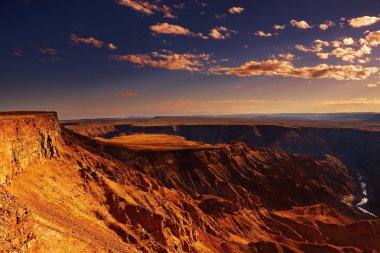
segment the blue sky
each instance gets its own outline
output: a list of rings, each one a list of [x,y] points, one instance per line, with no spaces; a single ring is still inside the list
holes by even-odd
[[[2,32],[0,39],[0,110],[55,110],[63,118],[109,117],[170,115],[304,112],[380,111],[380,16],[380,0],[337,0],[303,1],[295,0],[227,1],[164,0],[158,1],[134,0],[64,1],[44,0],[1,0],[0,5],[0,28]]]

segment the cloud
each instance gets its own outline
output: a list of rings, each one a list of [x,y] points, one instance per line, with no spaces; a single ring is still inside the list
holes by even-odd
[[[114,93],[114,96],[121,97],[137,97],[141,95],[139,93],[131,92],[117,92],[119,93]]]
[[[52,48],[38,48],[37,51],[43,54],[54,55],[58,54],[58,51]]]
[[[332,21],[327,21],[323,24],[320,24],[319,27],[322,31],[323,29],[323,31],[329,29],[327,28],[334,27],[336,24]]]
[[[354,45],[355,41],[354,42],[353,38],[349,37],[348,38],[344,38],[343,40],[343,44],[347,46]]]
[[[174,25],[167,23],[158,23],[158,24],[150,26],[150,30],[157,34],[164,34],[181,35],[197,37],[204,39],[208,39],[208,37],[203,35],[202,33],[195,34],[188,29],[178,25]]]
[[[295,56],[296,55],[289,53],[285,53],[287,54],[280,54],[278,55],[280,58],[285,59],[289,61],[290,61],[294,60]]]
[[[21,57],[23,56],[23,51],[20,49],[15,49],[15,51],[13,53],[14,56]]]
[[[328,59],[330,55],[328,54],[330,53],[320,53],[320,52],[316,54],[320,59]]]
[[[209,36],[213,38],[214,39],[218,40],[225,39],[231,37],[232,34],[236,34],[238,32],[234,30],[229,30],[229,29],[223,26],[219,26],[212,29],[211,30],[209,34]]]
[[[177,54],[167,50],[163,50],[159,52],[152,52],[149,54],[122,55],[116,55],[110,56],[110,60],[111,59],[118,61],[127,61],[137,65],[137,66],[142,67],[148,66],[167,69],[172,70],[183,70],[193,72],[201,71],[206,62],[208,61],[210,56],[207,54],[190,54],[192,53]]]
[[[379,87],[379,84],[374,83],[370,83],[366,85],[366,87],[371,88],[375,88]]]
[[[225,14],[215,14],[215,16],[214,14],[215,18],[220,19],[225,18],[228,16]],[[202,15],[204,15],[203,13]]]
[[[342,65],[331,66],[326,64],[322,64],[312,67],[295,67],[291,62],[283,60],[275,60],[257,61],[249,61],[237,67],[217,67],[209,69],[209,73],[214,74],[234,75],[239,77],[258,76],[266,75],[269,76],[274,76],[293,77],[309,79],[310,78],[326,78],[340,80],[363,80],[375,73],[380,69],[373,67],[365,68],[361,66],[350,65],[340,66]]]
[[[109,43],[107,46],[108,49],[112,50],[116,50],[117,48],[113,43]]]
[[[286,25],[277,25],[276,23],[273,27],[273,29],[278,30],[284,30],[286,27]]]
[[[354,18],[348,21],[350,26],[356,28],[368,26],[372,25],[380,21],[380,19],[379,17],[371,16],[364,16],[362,17]]]
[[[262,37],[272,37],[272,34],[270,33],[266,33],[262,31],[258,31],[254,34],[257,36]]]
[[[239,14],[243,12],[244,10],[244,8],[240,7],[233,7],[229,9],[229,13],[234,14]]]
[[[369,57],[365,59],[359,59],[372,53],[372,49],[371,46],[375,46],[380,40],[380,33],[375,32],[369,33],[365,39],[362,38],[356,41],[350,37],[342,38],[330,42],[321,40],[315,40],[312,46],[309,48],[299,44],[294,47],[300,51],[307,52],[311,52],[317,54],[315,55],[322,59],[327,59],[333,56],[342,60],[353,63],[355,61],[362,64],[370,61]],[[332,51],[326,53],[325,48],[330,46],[334,48]]]
[[[331,44],[327,41],[325,41],[318,39],[314,41],[312,46],[310,47],[312,48],[308,48],[302,45],[298,44],[294,45],[296,46],[294,47],[300,51],[305,52],[319,52],[323,51],[323,48],[328,46]]]
[[[39,62],[43,62],[44,63],[48,62],[57,63],[61,62],[64,59],[61,57],[63,53],[55,49],[51,48],[38,48],[37,51],[44,56],[38,59]]]
[[[134,10],[144,14],[147,15],[153,15],[155,11],[156,12],[162,12],[166,18],[176,18],[176,17],[173,13],[172,9],[168,6],[167,5],[159,6],[148,1],[142,0],[117,0],[120,5],[128,7]]]
[[[178,3],[180,4],[175,4],[174,3],[173,8],[182,10],[185,9],[186,9],[186,5],[182,3]]]
[[[330,55],[334,55],[335,57],[340,58],[344,61],[353,62],[356,58],[360,58],[364,56],[364,55],[368,55],[371,54],[372,50],[371,48],[366,45],[363,45],[362,47],[356,50],[350,47],[344,48],[339,47],[334,49],[331,53],[330,51]]]
[[[158,24],[150,26],[150,30],[151,30],[156,33],[165,34],[187,35],[193,35],[193,33],[189,30],[186,28],[182,27],[178,25],[174,25],[167,23],[158,23]]]
[[[327,100],[319,101],[315,102],[316,105],[333,106],[355,106],[374,105],[380,105],[380,99],[376,99],[358,98],[352,98],[354,99],[336,100]]]
[[[296,27],[302,29],[310,29],[313,27],[311,26],[307,23],[307,22],[303,20],[299,21],[295,20],[291,20],[290,23],[293,27]]]
[[[372,32],[367,35],[365,39],[365,42],[369,44],[371,46],[379,46],[380,44],[380,30],[374,32]]]
[[[98,48],[102,48],[104,44],[104,42],[100,40],[96,39],[92,37],[86,38],[76,36],[78,35],[72,34],[71,33],[70,38],[71,42],[75,45],[77,45],[81,43],[88,44],[90,44]]]
[[[81,43],[94,46],[94,47],[101,48],[105,47],[111,50],[114,50],[118,48],[114,45],[115,44],[109,43],[106,45],[105,46],[105,42],[100,40],[93,37],[87,37],[89,38],[83,37],[78,37],[78,36],[74,34],[70,34],[69,39],[70,37],[70,40],[73,45],[77,45]]]

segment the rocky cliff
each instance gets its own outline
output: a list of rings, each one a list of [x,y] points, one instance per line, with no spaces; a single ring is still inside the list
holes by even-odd
[[[2,115],[0,121],[4,131],[0,134],[5,147],[0,164],[4,181],[0,194],[0,245],[5,252],[229,252],[291,253],[350,252],[380,252],[380,221],[364,214],[352,207],[355,190],[355,184],[347,169],[341,161],[330,155],[325,155],[318,158],[305,155],[294,155],[268,149],[255,149],[240,143],[205,149],[199,148],[181,150],[133,151],[123,146],[103,143],[60,128],[56,116],[50,113],[36,113],[25,115]]]
[[[61,133],[61,127],[57,117],[56,113],[45,112],[41,113],[22,113],[0,114],[0,141],[1,145],[0,150],[0,186],[11,182],[12,177],[21,172],[31,164],[43,162],[48,159],[52,159],[59,156],[59,149],[62,144]]]

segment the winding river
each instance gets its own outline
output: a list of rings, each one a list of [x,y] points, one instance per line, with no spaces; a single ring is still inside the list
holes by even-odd
[[[361,188],[362,195],[360,200],[356,205],[357,208],[362,212],[370,215],[374,217],[378,217],[376,215],[370,212],[364,208],[363,207],[364,205],[368,203],[367,188],[366,189],[367,184],[364,181],[364,180],[363,176],[359,173],[357,173],[358,178]]]

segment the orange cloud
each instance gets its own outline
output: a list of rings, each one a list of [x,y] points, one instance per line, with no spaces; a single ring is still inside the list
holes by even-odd
[[[167,23],[158,23],[158,24],[150,26],[150,30],[157,34],[166,34],[181,35],[197,37],[204,39],[208,39],[208,37],[203,35],[202,33],[195,34],[188,29],[178,25],[174,25]]]
[[[353,63],[355,61],[362,64],[369,62],[369,59],[359,59],[372,53],[372,49],[371,46],[375,46],[379,43],[380,39],[380,33],[372,32],[374,33],[369,33],[365,39],[362,38],[357,41],[350,37],[343,38],[329,42],[320,40],[315,40],[313,46],[309,48],[302,45],[296,45],[295,48],[301,51],[305,52],[309,52],[316,53],[316,57],[317,56],[322,59],[327,59],[333,56],[342,60]],[[325,48],[330,46],[334,48],[331,52],[323,52]]]
[[[113,43],[109,43],[107,46],[108,49],[112,50],[116,50],[117,48]]]
[[[105,44],[106,43],[102,41],[93,37],[89,37],[87,38],[83,37],[79,37],[76,35],[75,34],[71,34],[70,36],[70,40],[73,45],[77,45],[81,43],[91,45],[98,48],[103,48]],[[105,47],[111,50],[114,50],[118,48],[112,43],[108,43]]]
[[[278,55],[280,58],[285,59],[289,61],[290,61],[294,60],[295,56],[296,55],[289,53],[285,53],[287,54],[280,54]]]
[[[160,52],[153,52],[149,54],[125,55],[116,55],[110,56],[111,59],[119,61],[127,61],[135,64],[141,67],[148,66],[167,69],[172,70],[183,70],[191,72],[201,71],[201,69],[209,59],[209,54],[197,54],[199,55],[189,53],[181,54],[177,54],[167,50],[163,50]]]
[[[371,16],[364,16],[362,17],[354,18],[350,20],[349,21],[349,25],[352,27],[356,28],[373,25],[374,24],[380,21],[380,19],[379,17]]]
[[[293,27],[296,27],[302,29],[310,29],[313,27],[311,26],[307,23],[307,22],[303,20],[299,21],[295,20],[291,20],[290,23]]]
[[[238,32],[234,30],[229,30],[229,29],[223,26],[219,26],[212,29],[211,30],[209,34],[209,36],[213,38],[213,39],[220,40],[225,39],[231,37],[232,34],[236,34]]]
[[[217,67],[209,69],[209,73],[214,74],[234,75],[239,77],[258,76],[264,75],[273,76],[293,77],[309,79],[310,78],[327,78],[339,80],[363,80],[375,73],[378,72],[379,68],[373,67],[365,68],[361,66],[350,65],[340,66],[342,65],[330,66],[326,64],[322,64],[312,67],[295,67],[291,62],[283,60],[275,60],[257,61],[249,61],[237,67]]]
[[[262,31],[258,31],[254,34],[257,36],[262,37],[272,37],[272,34],[270,33],[266,33]]]
[[[372,46],[379,46],[380,44],[380,30],[377,31],[373,32],[372,32],[367,35],[365,39],[365,42]]]
[[[350,47],[344,48],[339,47],[334,49],[330,54],[330,55],[334,55],[335,57],[340,58],[344,61],[353,62],[356,58],[360,58],[364,56],[364,55],[368,55],[371,54],[372,50],[371,48],[366,45],[362,45],[358,50],[356,50]]]
[[[286,27],[286,25],[275,25],[274,24],[273,29],[278,30],[284,30]]]
[[[298,44],[294,45],[296,46],[294,47],[300,51],[305,52],[319,52],[323,51],[323,48],[329,46],[330,44],[329,42],[318,39],[314,41],[312,46],[310,47],[312,48],[308,48],[302,45]]]
[[[245,9],[241,7],[233,7],[229,9],[229,13],[234,14],[238,14],[242,13]]]
[[[328,59],[330,57],[329,53],[317,53],[316,55],[321,59]]]
[[[343,44],[347,46],[349,46],[354,45],[355,41],[354,42],[353,38],[349,37],[348,38],[344,38],[343,40]]]
[[[117,92],[119,93],[115,93],[114,96],[123,97],[137,97],[141,95],[139,93],[131,92]]]
[[[332,21],[327,21],[323,24],[320,24],[319,27],[322,31],[323,29],[323,31],[329,29],[327,28],[334,27],[336,24]]]
[[[354,99],[338,100],[330,100],[318,101],[314,104],[320,105],[329,106],[355,106],[374,105],[380,105],[380,99],[376,99],[358,98],[352,98]]]
[[[92,37],[86,38],[76,36],[78,35],[72,34],[71,33],[70,38],[71,42],[75,45],[77,45],[81,43],[88,44],[90,44],[98,48],[102,48],[104,44],[104,42],[100,40],[96,39]]]
[[[187,35],[193,35],[193,33],[189,30],[186,28],[182,27],[178,25],[174,25],[167,23],[158,23],[158,24],[150,26],[150,30],[151,30],[156,33],[165,34]]]
[[[166,18],[176,18],[176,17],[173,13],[172,9],[168,6],[167,5],[159,6],[148,1],[142,0],[117,0],[120,5],[128,7],[134,10],[147,15],[153,15],[155,11],[160,12],[162,12]]]

